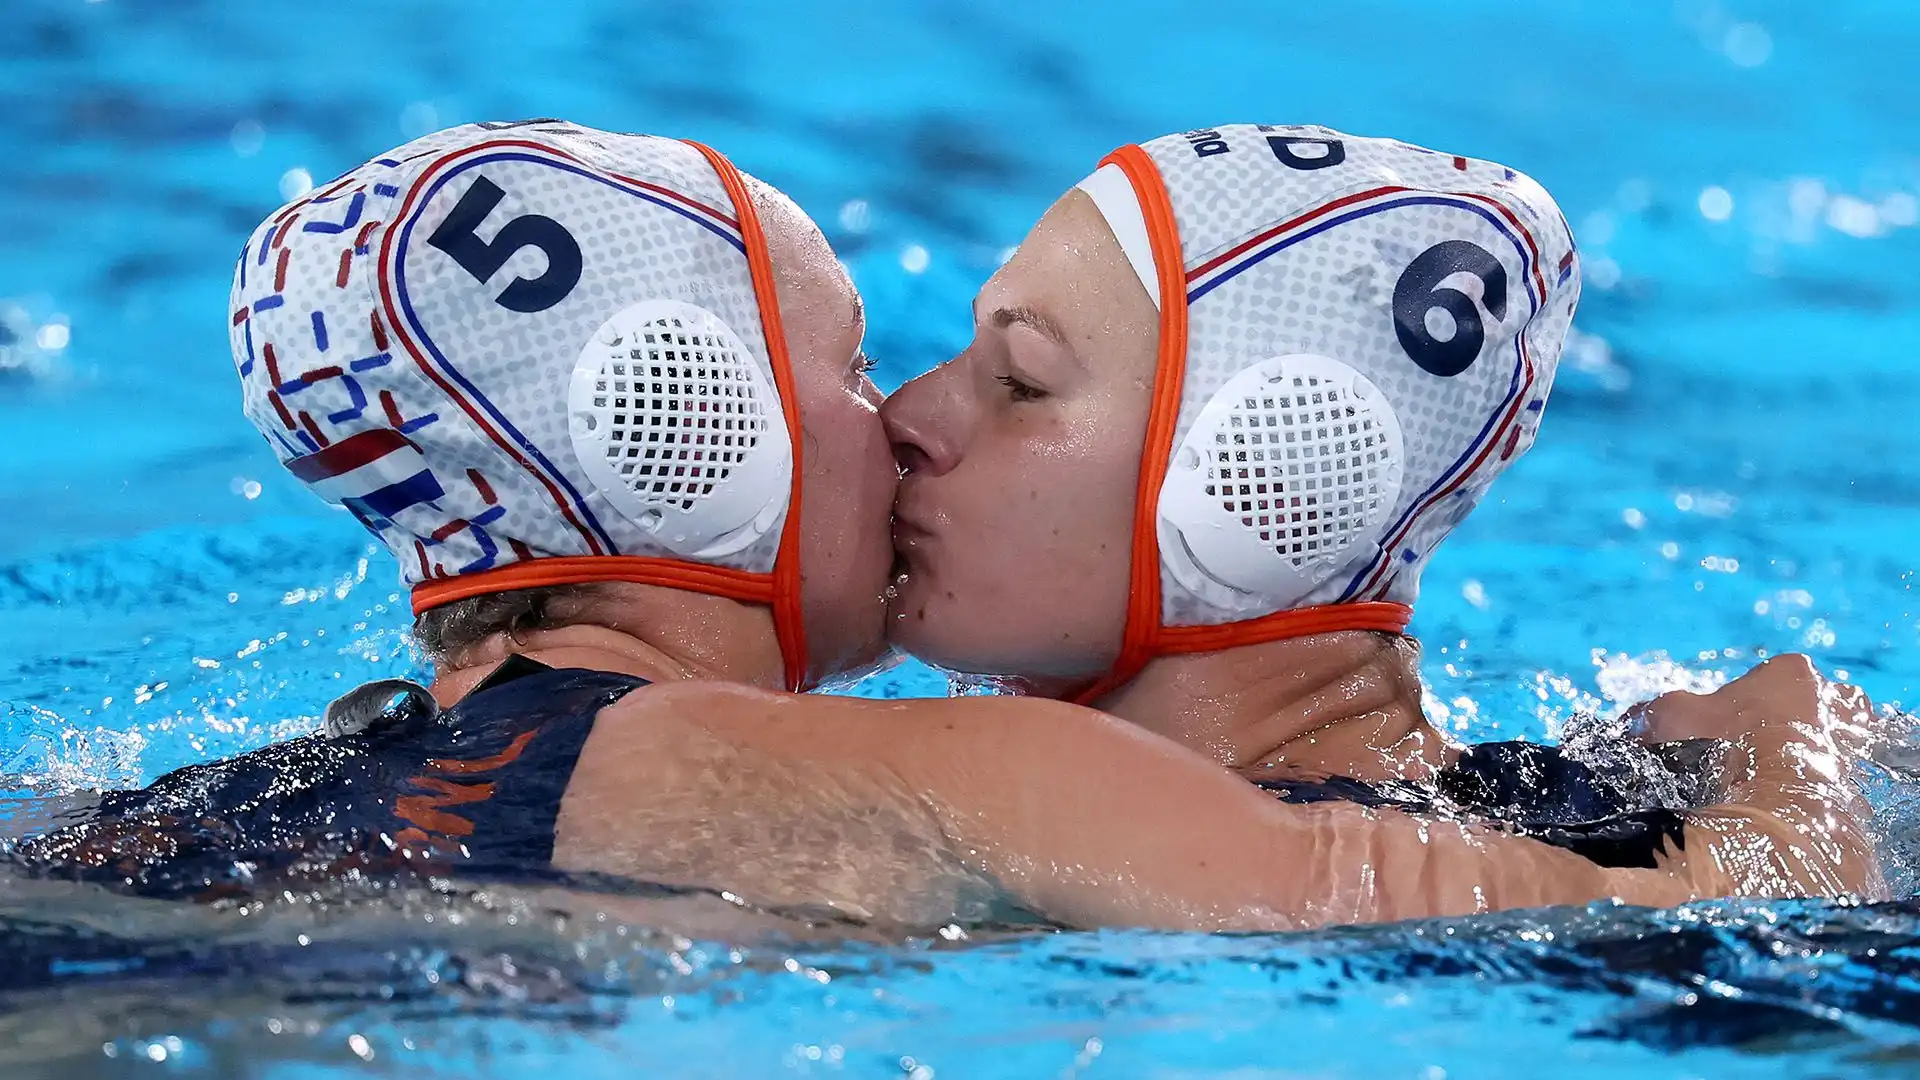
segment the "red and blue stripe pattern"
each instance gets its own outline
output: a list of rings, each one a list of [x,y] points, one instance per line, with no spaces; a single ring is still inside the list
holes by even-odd
[[[557,169],[653,204],[696,224],[744,255],[746,250],[737,217],[660,185],[590,167],[573,156],[540,143],[503,138],[463,148],[435,160],[414,181],[395,214],[396,226],[387,232],[381,255],[380,289],[383,305],[398,337],[425,375],[468,415],[478,428],[545,488],[560,513],[593,555],[618,554],[619,548],[572,481],[488,399],[428,333],[413,305],[401,271],[421,210],[448,184],[471,170],[490,163],[523,162]]]
[[[1520,263],[1530,305],[1520,324],[1524,326],[1543,308],[1548,294],[1536,239],[1510,207],[1494,197],[1475,192],[1440,193],[1385,186],[1344,195],[1263,231],[1190,269],[1187,274],[1188,301],[1191,305],[1250,268],[1288,248],[1347,223],[1392,210],[1424,206],[1452,207],[1475,214],[1511,243]],[[1514,334],[1514,370],[1504,396],[1465,451],[1395,521],[1383,536],[1379,553],[1346,585],[1339,602],[1384,596],[1390,584],[1396,552],[1422,516],[1435,505],[1463,490],[1491,454],[1504,444],[1509,457],[1517,446],[1522,414],[1543,404],[1531,395],[1537,374],[1523,334]],[[1561,283],[1574,271],[1571,255],[1556,268]],[[1409,563],[1417,561],[1420,553],[1408,548],[1396,557]]]

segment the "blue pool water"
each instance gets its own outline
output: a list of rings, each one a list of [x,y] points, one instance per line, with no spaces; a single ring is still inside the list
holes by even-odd
[[[1036,5],[997,0],[864,4],[427,0],[420,3],[10,0],[0,17],[0,834],[28,829],[52,796],[120,785],[306,729],[340,688],[414,666],[393,569],[351,522],[295,490],[239,415],[223,327],[229,259],[280,195],[432,128],[466,120],[556,115],[598,126],[698,137],[791,193],[824,223],[867,296],[883,386],[925,370],[964,343],[970,294],[1048,202],[1118,143],[1222,121],[1316,122],[1505,160],[1534,174],[1560,199],[1586,252],[1586,299],[1540,443],[1435,562],[1414,626],[1429,645],[1430,709],[1467,738],[1554,737],[1569,719],[1740,670],[1765,651],[1807,650],[1888,705],[1914,702],[1920,674],[1912,547],[1919,541],[1920,99],[1910,91],[1920,14],[1907,0],[1514,1]],[[0,920],[8,954],[56,957],[41,985],[0,990],[0,1068],[8,1075],[327,1075],[364,1065],[450,1076],[564,1067],[576,1075],[1146,1076],[1289,1075],[1374,1077],[1644,1075],[1906,1074],[1920,1045],[1920,914],[1903,906],[1727,905],[1652,915],[1605,910],[1279,937],[1099,934],[789,952],[690,947],[604,924],[563,923],[509,899],[413,897],[370,913],[301,905],[223,917],[3,887]],[[1915,892],[1909,788],[1886,783],[1877,794],[1903,894]],[[941,693],[943,682],[910,666],[861,687],[874,694]]]

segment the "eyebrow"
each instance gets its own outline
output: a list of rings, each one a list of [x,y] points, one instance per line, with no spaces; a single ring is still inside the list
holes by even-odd
[[[1014,324],[1024,325],[1064,348],[1069,348],[1065,334],[1051,318],[1036,309],[1024,306],[1013,306],[996,309],[989,317],[987,321],[993,328],[1003,330]]]

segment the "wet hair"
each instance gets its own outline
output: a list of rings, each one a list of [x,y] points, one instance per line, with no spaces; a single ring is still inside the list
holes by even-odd
[[[433,661],[443,662],[500,634],[514,637],[527,632],[552,629],[580,622],[595,587],[591,585],[570,585],[519,589],[474,596],[431,608],[414,617],[413,637]]]

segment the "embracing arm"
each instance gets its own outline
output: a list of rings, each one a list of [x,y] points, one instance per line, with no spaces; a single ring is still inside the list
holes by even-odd
[[[900,702],[780,695],[720,684],[681,684],[651,688],[603,714],[563,806],[557,864],[569,868],[724,886],[765,904],[824,903],[867,917],[917,924],[946,920],[991,886],[1060,923],[1210,930],[1284,929],[1581,902],[1611,896],[1646,904],[1672,904],[1700,894],[1682,869],[1610,871],[1562,849],[1483,829],[1342,804],[1287,806],[1185,748],[1092,710],[1035,699],[977,698]]]
[[[1689,814],[1690,831],[1704,841],[1689,847],[1693,885],[1701,895],[1782,896],[1858,895],[1870,899],[1885,898],[1886,886],[1869,829],[1872,811],[1852,773],[1871,738],[1872,704],[1858,688],[1822,678],[1807,657],[1789,653],[1769,660],[1711,694],[1671,693],[1641,707],[1648,741],[1710,738],[1729,742],[1722,768],[1726,791],[1721,803]]]

